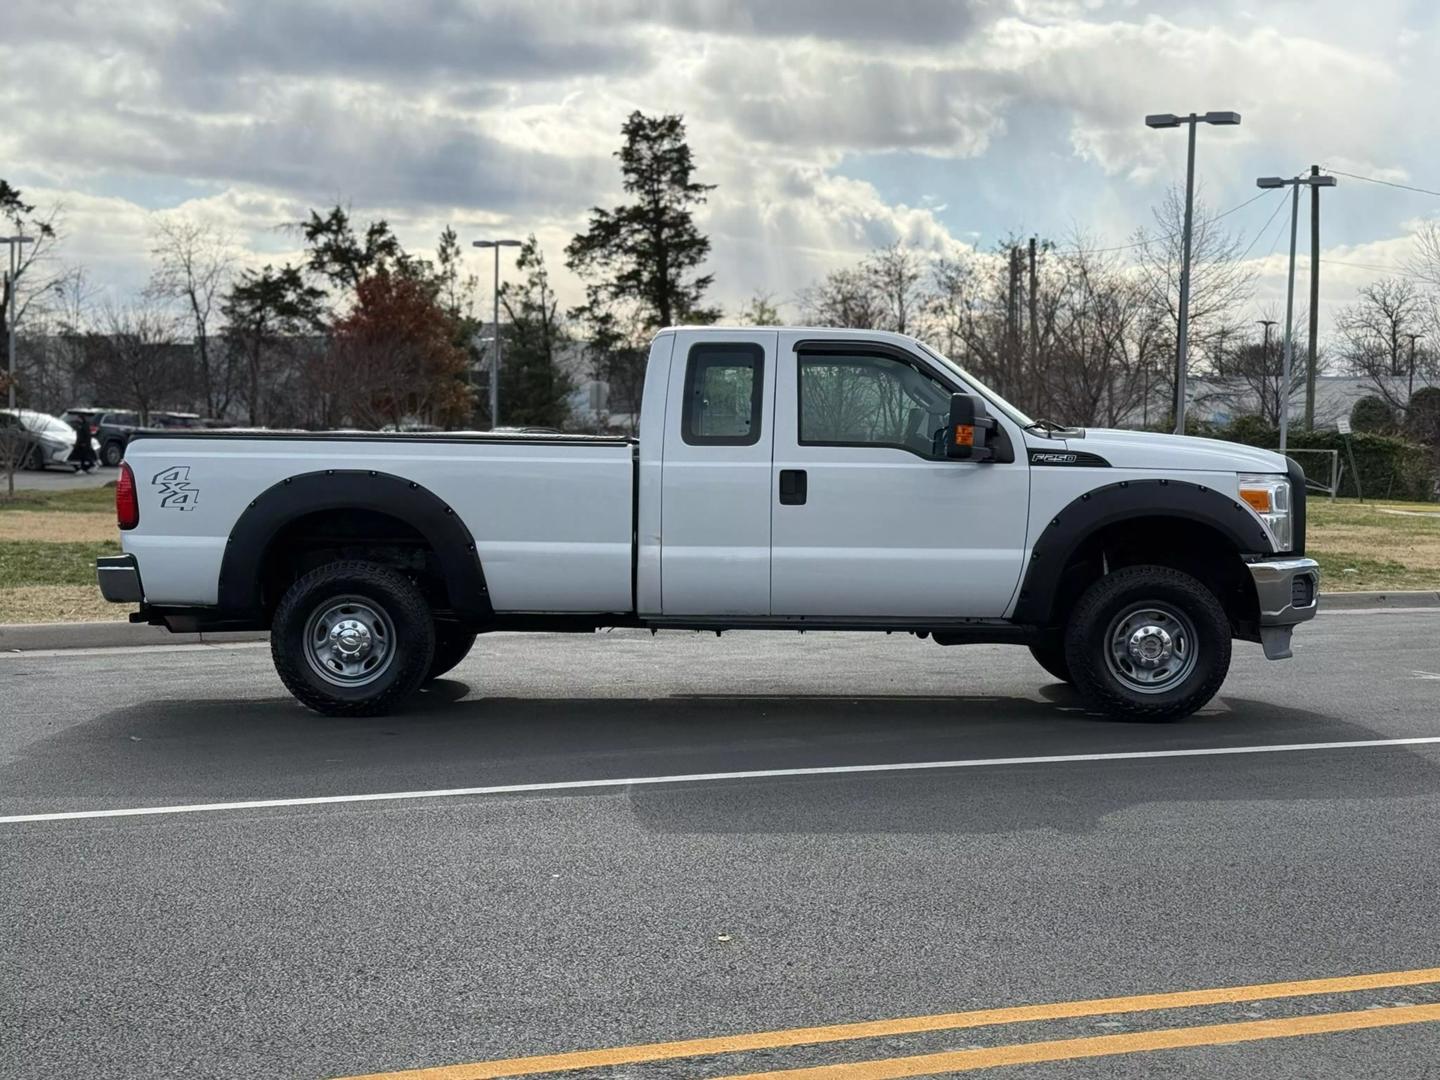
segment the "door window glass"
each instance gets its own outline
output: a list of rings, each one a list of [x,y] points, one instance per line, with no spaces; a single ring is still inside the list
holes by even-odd
[[[943,458],[937,437],[948,421],[950,391],[936,380],[901,360],[881,355],[801,355],[797,357],[799,373],[799,442],[804,445],[880,446],[906,450],[927,458]]]
[[[684,442],[697,445],[752,445],[759,441],[764,351],[760,345],[748,343],[704,343],[693,346],[689,354],[682,422]]]

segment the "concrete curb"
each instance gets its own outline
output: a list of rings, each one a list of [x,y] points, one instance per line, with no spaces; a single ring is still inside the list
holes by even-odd
[[[101,648],[194,643],[219,644],[268,640],[268,633],[263,631],[229,632],[201,634],[173,634],[160,627],[122,622],[91,622],[82,623],[0,624],[0,653],[75,648]],[[1362,609],[1396,609],[1440,607],[1440,591],[1415,591],[1321,593],[1320,612]]]
[[[1321,593],[1319,611],[1361,609],[1395,609],[1433,607],[1440,606],[1440,591],[1414,591]]]
[[[0,653],[75,648],[99,648],[207,643],[212,644],[268,640],[268,633],[263,631],[192,634],[173,634],[161,627],[123,622],[87,622],[75,623],[0,624]]]

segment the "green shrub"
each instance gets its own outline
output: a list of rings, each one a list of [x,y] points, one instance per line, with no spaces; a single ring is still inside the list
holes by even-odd
[[[1436,471],[1426,447],[1397,437],[1357,431],[1350,439],[1364,495],[1369,498],[1426,501],[1436,501]],[[1355,480],[1346,451],[1345,437],[1332,430],[1290,429],[1287,446],[1294,450],[1337,450],[1344,468],[1339,495],[1356,496]],[[1214,437],[1274,450],[1279,442],[1277,430],[1261,423],[1256,417],[1241,417],[1216,432]],[[1301,455],[1298,459],[1303,466],[1313,464],[1313,455]]]
[[[1372,395],[1359,399],[1352,408],[1350,419],[1353,430],[1359,432],[1381,433],[1392,430],[1395,425],[1395,416],[1390,406],[1379,397]]]
[[[1414,441],[1429,446],[1433,451],[1440,448],[1440,387],[1427,387],[1414,392],[1410,399],[1406,413],[1405,423],[1406,435]]]

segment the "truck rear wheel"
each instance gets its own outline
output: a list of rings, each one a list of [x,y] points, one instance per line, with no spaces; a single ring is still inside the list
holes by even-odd
[[[1210,702],[1227,675],[1231,653],[1230,623],[1215,595],[1199,580],[1178,570],[1159,566],[1132,566],[1112,572],[1090,586],[1074,607],[1065,630],[1065,656],[1076,687],[1092,706],[1119,718],[1155,721],[1175,720],[1189,715]]]
[[[430,668],[435,653],[435,628],[432,613],[421,591],[405,575],[382,565],[360,561],[339,561],[319,568],[299,579],[283,596],[272,621],[271,648],[276,669],[287,688],[302,704],[324,715],[380,716],[419,687]]]

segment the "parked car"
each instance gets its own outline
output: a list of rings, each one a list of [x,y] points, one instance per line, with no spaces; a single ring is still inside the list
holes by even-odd
[[[133,411],[115,410],[107,410],[99,415],[95,422],[95,435],[100,447],[99,459],[103,465],[113,467],[118,466],[123,457],[131,435],[140,428],[139,414]]]
[[[200,429],[206,427],[206,422],[198,414],[191,412],[158,411],[150,413],[151,425],[166,429]]]
[[[76,435],[72,426],[58,417],[28,409],[0,409],[0,435],[3,439],[3,457],[8,458],[13,445],[17,467],[29,470],[40,470],[52,466],[74,469],[69,459],[76,442]],[[92,437],[92,445],[98,453],[99,445]]]
[[[1268,660],[1289,658],[1292,630],[1317,612],[1319,566],[1304,555],[1306,491],[1300,466],[1273,452],[1232,443],[1143,432],[1072,428],[1030,418],[941,354],[910,337],[881,331],[710,327],[661,331],[650,348],[638,438],[538,434],[141,431],[133,440],[115,492],[124,554],[99,560],[98,579],[107,599],[141,604],[140,619],[175,630],[267,629],[279,677],[307,707],[333,714],[379,714],[462,660],[480,632],[616,628],[906,631],[939,644],[1005,643],[1028,647],[1041,668],[1074,685],[1088,706],[1113,716],[1165,721],[1193,713],[1216,694],[1230,665],[1232,639],[1260,643]]]

